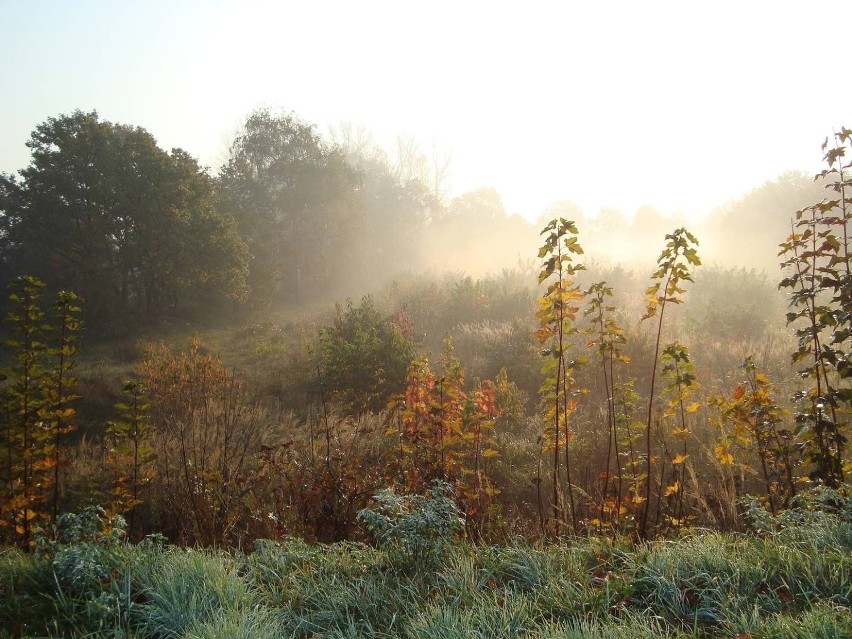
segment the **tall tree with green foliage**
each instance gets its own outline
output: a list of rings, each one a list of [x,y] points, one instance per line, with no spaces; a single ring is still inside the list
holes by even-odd
[[[309,291],[317,291],[334,285],[343,272],[358,268],[357,262],[347,259],[352,256],[352,238],[360,223],[359,177],[349,165],[340,150],[325,143],[312,126],[289,114],[277,115],[267,110],[258,110],[250,115],[233,143],[229,160],[218,177],[223,208],[237,219],[241,236],[248,245],[252,256],[249,275],[252,299],[257,304],[267,304],[278,299],[297,299]]]
[[[441,200],[431,184],[423,179],[417,179],[392,166],[386,153],[378,147],[364,130],[344,124],[332,132],[332,139],[342,153],[346,161],[355,171],[359,181],[357,193],[361,217],[357,241],[350,246],[353,263],[360,265],[356,273],[339,273],[345,280],[351,275],[361,276],[361,281],[382,281],[401,273],[407,273],[427,265],[430,257],[425,240],[431,222],[442,217],[444,208]],[[400,259],[399,246],[406,246],[404,259]]]
[[[188,154],[178,149],[166,154],[145,129],[102,121],[96,112],[78,112],[46,120],[36,128],[27,144],[33,155],[29,166],[20,171],[20,180],[8,175],[0,176],[0,239],[5,266],[14,274],[34,274],[55,290],[73,290],[87,300],[87,316],[96,328],[135,317],[155,320],[174,310],[192,310],[230,298],[238,299],[245,293],[246,249],[236,233],[234,221],[216,211],[213,181]]]

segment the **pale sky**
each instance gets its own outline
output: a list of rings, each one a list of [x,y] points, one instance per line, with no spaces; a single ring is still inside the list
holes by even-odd
[[[345,120],[364,127],[387,149],[398,134],[414,136],[428,154],[434,146],[452,151],[451,188],[455,195],[485,185],[499,189],[508,210],[535,219],[553,201],[574,200],[589,214],[610,205],[630,216],[642,203],[692,215],[737,196],[790,169],[820,170],[821,140],[843,124],[852,128],[852,84],[849,80],[848,25],[852,23],[852,1],[832,1],[582,1],[304,0],[297,2],[148,0],[144,1],[0,0],[0,171],[15,172],[30,162],[25,144],[33,128],[48,117],[96,108],[104,120],[146,127],[164,148],[182,147],[215,171],[226,157],[230,140],[244,118],[257,107],[283,108],[318,126],[321,133]]]

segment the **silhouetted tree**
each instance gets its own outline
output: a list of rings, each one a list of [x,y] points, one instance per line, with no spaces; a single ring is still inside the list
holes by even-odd
[[[787,211],[800,209],[824,197],[823,184],[802,172],[790,171],[770,180],[739,198],[714,211],[707,228],[716,231],[715,241],[721,248],[719,257],[735,256],[736,264],[765,269],[772,273],[777,266],[777,247],[790,233]]]
[[[370,282],[379,283],[401,273],[410,272],[426,265],[427,254],[423,246],[423,235],[430,222],[440,217],[443,211],[442,203],[426,183],[417,179],[404,180],[398,170],[390,165],[385,154],[377,147],[366,144],[359,138],[339,136],[347,161],[358,173],[360,184],[359,192],[363,223],[358,243],[352,247],[363,270],[361,274]],[[400,247],[405,247],[403,258],[400,253]]]
[[[86,299],[90,325],[101,326],[118,318],[140,317],[156,320],[172,309],[206,305],[219,298],[239,298],[243,295],[247,255],[232,221],[215,211],[213,182],[189,155],[179,149],[167,154],[144,129],[101,121],[96,112],[79,112],[49,119],[37,127],[27,145],[32,151],[32,163],[20,172],[20,181],[8,175],[0,176],[0,204],[2,211],[0,236],[5,264],[11,275],[26,273],[42,278],[51,288],[75,290]]]
[[[238,221],[240,234],[248,245],[252,255],[249,278],[252,298],[256,303],[268,303],[279,297],[297,299],[310,288],[322,288],[332,283],[345,264],[348,270],[358,265],[346,262],[351,253],[351,239],[361,222],[359,191],[360,181],[340,150],[325,143],[312,126],[289,114],[276,115],[267,110],[258,110],[250,115],[232,145],[230,157],[219,178],[224,206]]]

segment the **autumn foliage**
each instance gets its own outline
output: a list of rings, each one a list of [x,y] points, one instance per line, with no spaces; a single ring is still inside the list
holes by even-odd
[[[446,485],[465,521],[465,533],[474,540],[494,539],[512,515],[516,532],[553,539],[585,533],[642,539],[684,534],[694,525],[743,530],[746,496],[760,502],[772,516],[779,516],[814,484],[842,491],[850,469],[847,444],[851,400],[849,231],[852,206],[846,156],[852,133],[844,128],[825,149],[828,169],[820,175],[832,197],[796,212],[781,252],[790,307],[786,319],[793,333],[792,372],[749,343],[691,334],[681,308],[701,266],[696,237],[683,227],[667,234],[649,285],[627,304],[614,283],[587,282],[578,222],[560,217],[543,228],[536,303],[509,278],[487,284],[463,277],[443,290],[433,283],[422,287],[415,304],[395,303],[396,284],[383,296],[344,304],[301,333],[295,346],[267,339],[245,371],[232,366],[195,336],[183,345],[152,342],[139,345],[140,361],[108,394],[108,410],[80,429],[77,366],[82,300],[62,291],[50,307],[42,305],[43,283],[32,277],[17,278],[9,293],[7,364],[0,385],[0,541],[27,549],[53,532],[63,510],[100,505],[109,516],[124,515],[132,539],[155,530],[180,543],[214,547],[241,546],[260,538],[293,535],[327,543],[366,535],[357,517],[384,488],[401,495],[425,495],[436,482]],[[255,265],[251,276],[266,287],[256,302],[282,291],[298,299],[304,282],[291,272],[286,281],[277,268],[314,262],[307,254],[284,256],[264,241],[267,263]],[[249,168],[233,164],[232,197],[251,185]],[[315,160],[332,172],[340,159],[326,148]],[[438,309],[449,317],[442,347],[437,341]],[[524,376],[523,392],[509,377],[509,366]],[[725,362],[706,361],[724,348],[732,358]],[[340,189],[351,187],[349,173],[338,175]],[[276,351],[289,356],[267,367]],[[519,319],[507,310],[519,308],[528,315]],[[268,240],[258,227],[254,241]],[[269,393],[290,383],[290,392]]]
[[[390,422],[386,433],[398,441],[399,487],[411,492],[421,492],[435,479],[450,482],[473,527],[485,525],[493,499],[498,493],[488,476],[488,462],[499,455],[494,436],[495,421],[499,414],[494,383],[488,380],[476,383],[470,391],[465,390],[464,370],[453,352],[452,341],[446,340],[439,375],[433,372],[425,358],[415,360],[409,367],[405,394]]]

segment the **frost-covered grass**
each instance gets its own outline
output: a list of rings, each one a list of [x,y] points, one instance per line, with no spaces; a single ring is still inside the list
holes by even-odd
[[[111,531],[98,532],[79,524],[77,534],[27,555],[10,549],[0,551],[0,637],[102,637],[214,639],[284,637],[488,638],[511,637],[538,638],[748,637],[752,639],[852,637],[852,499],[827,491],[776,518],[754,508],[750,514],[754,534],[731,535],[693,529],[679,539],[636,545],[596,539],[574,539],[551,545],[474,546],[460,539],[428,562],[400,553],[400,545],[375,547],[358,543],[313,546],[296,539],[260,542],[251,553],[180,549],[150,541],[134,547],[121,542]]]

